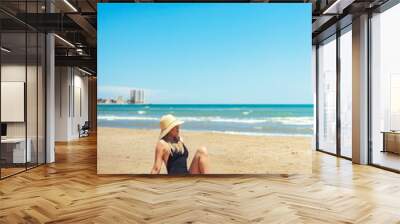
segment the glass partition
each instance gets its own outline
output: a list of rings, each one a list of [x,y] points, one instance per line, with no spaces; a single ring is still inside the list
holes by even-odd
[[[398,21],[400,21],[400,5],[397,5],[384,12],[373,16],[371,20],[372,25],[371,29],[372,35],[372,62],[371,85],[371,129],[372,151],[370,160],[373,164],[397,170],[400,170],[400,65],[399,61],[400,43],[400,33],[398,27]]]
[[[45,46],[46,43],[45,34],[26,24],[17,20],[11,16],[0,12],[0,39],[1,53],[0,62],[1,72],[0,79],[1,83],[0,88],[1,92],[0,103],[1,136],[0,153],[0,178],[4,178],[41,164],[45,163],[45,61],[46,57]],[[43,9],[44,1],[31,1],[29,2],[23,1],[0,2],[0,7],[7,7],[15,9],[17,13],[43,13]]]
[[[340,123],[341,121],[340,129],[340,142],[341,146],[340,148],[341,156],[352,158],[352,36],[351,25],[344,30],[342,32],[340,38],[340,103]]]
[[[7,33],[3,32],[1,35],[1,94],[1,123],[2,127],[1,154],[2,167],[1,174],[4,177],[26,170],[26,162],[30,162],[30,152],[26,147],[26,108],[25,104],[26,88],[26,76],[27,72],[26,61],[26,32],[13,32]]]
[[[333,36],[319,45],[318,50],[318,102],[319,106],[318,117],[318,149],[324,151],[331,153],[336,153],[336,83],[336,54],[336,36]]]

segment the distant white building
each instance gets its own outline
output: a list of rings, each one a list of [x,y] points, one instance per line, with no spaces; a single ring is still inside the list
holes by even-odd
[[[112,103],[112,99],[105,99],[105,104],[111,104]]]
[[[134,89],[130,90],[130,103],[133,104],[143,104],[145,103],[144,90],[138,89]]]
[[[125,104],[126,103],[122,96],[118,96],[116,99],[116,104]]]

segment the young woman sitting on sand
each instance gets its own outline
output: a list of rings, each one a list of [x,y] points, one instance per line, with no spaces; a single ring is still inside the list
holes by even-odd
[[[160,121],[160,125],[161,131],[155,150],[155,158],[153,167],[150,174],[159,174],[163,161],[166,166],[168,174],[204,174],[208,173],[208,155],[206,147],[200,147],[195,154],[189,169],[188,171],[187,166],[187,160],[189,152],[182,140],[179,134],[180,125],[185,122],[179,120],[172,115],[169,114],[162,117]]]

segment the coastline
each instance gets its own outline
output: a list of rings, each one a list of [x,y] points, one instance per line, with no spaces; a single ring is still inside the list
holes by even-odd
[[[213,174],[310,174],[312,170],[311,141],[311,137],[303,136],[260,136],[237,134],[220,133],[208,131],[189,131],[182,129],[182,137],[189,150],[188,166],[190,166],[191,161],[197,148],[205,145],[208,149],[211,166],[210,173]],[[154,149],[157,142],[159,131],[150,129],[140,129],[120,128],[98,127],[98,174],[148,174],[154,161]],[[167,173],[163,164],[161,172],[163,174]]]
[[[158,129],[160,117],[166,114],[172,114],[181,120],[185,122],[184,129],[187,130],[210,132],[214,131],[220,133],[243,135],[272,136],[313,136],[314,120],[312,105],[306,105],[286,104],[288,105],[268,104],[182,104],[144,105],[128,104],[126,105],[98,105],[98,126],[108,127],[123,128]]]

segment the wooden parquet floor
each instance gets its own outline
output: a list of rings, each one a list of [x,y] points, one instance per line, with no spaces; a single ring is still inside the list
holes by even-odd
[[[300,175],[287,176],[273,175],[254,176],[250,175],[176,177],[116,176],[96,176],[96,141],[93,136],[82,140],[65,144],[57,144],[56,163],[40,167],[0,181],[0,223],[374,223],[400,223],[400,175],[372,167],[355,165],[348,161],[318,152],[314,153],[313,175]]]

